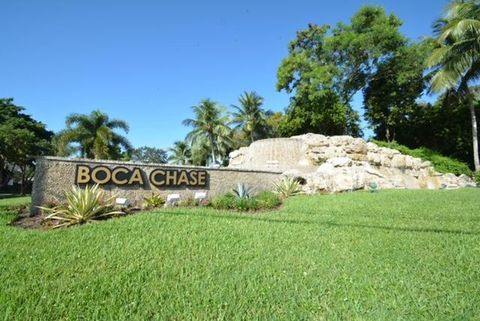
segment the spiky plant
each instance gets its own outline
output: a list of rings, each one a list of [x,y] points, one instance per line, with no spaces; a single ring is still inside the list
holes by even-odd
[[[243,183],[238,183],[236,188],[232,190],[233,194],[239,199],[247,199],[252,197],[253,189],[253,188]]]
[[[145,197],[143,206],[145,209],[149,209],[156,208],[163,206],[165,204],[165,200],[162,196],[158,194],[152,193],[153,194],[149,197]]]
[[[67,204],[58,205],[52,208],[44,207],[39,207],[47,216],[43,219],[46,221],[56,221],[60,222],[52,227],[57,228],[86,223],[92,221],[102,219],[116,215],[125,214],[124,212],[114,210],[115,202],[115,196],[109,198],[105,198],[105,192],[99,188],[98,184],[93,186],[87,186],[83,189],[77,186],[73,186],[71,190],[66,192]]]
[[[371,193],[374,193],[378,192],[379,188],[378,184],[375,182],[370,182],[368,186],[368,188]]]
[[[278,194],[281,198],[286,198],[297,195],[302,193],[302,189],[299,180],[293,177],[285,177],[275,183],[274,184],[274,193]]]

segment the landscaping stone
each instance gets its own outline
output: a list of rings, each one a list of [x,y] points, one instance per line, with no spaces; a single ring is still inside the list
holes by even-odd
[[[275,160],[275,168],[282,171],[284,176],[297,177],[303,178],[306,182],[303,186],[305,192],[309,194],[324,192],[338,192],[362,189],[368,189],[371,183],[382,189],[429,189],[454,188],[475,186],[473,180],[466,175],[456,176],[452,174],[440,174],[435,171],[430,162],[407,155],[403,155],[397,150],[381,147],[371,142],[367,142],[360,138],[355,138],[348,136],[327,136],[316,134],[306,134],[289,138],[269,139],[254,142],[248,147],[244,147],[231,153],[229,167],[233,168],[256,169],[269,169]]]

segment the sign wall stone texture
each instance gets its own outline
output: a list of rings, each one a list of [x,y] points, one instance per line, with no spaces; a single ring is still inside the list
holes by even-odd
[[[143,199],[153,193],[157,193],[165,197],[172,193],[180,194],[180,198],[194,197],[195,192],[205,192],[210,197],[222,195],[232,190],[239,182],[254,187],[256,191],[270,190],[275,181],[279,179],[281,172],[277,171],[182,166],[162,164],[149,164],[133,162],[110,161],[81,159],[71,159],[55,157],[41,157],[37,159],[37,163],[32,194],[32,212],[38,212],[36,207],[53,202],[65,202],[65,191],[70,189],[72,185],[98,184],[110,195],[114,195],[128,199],[131,204],[139,206],[143,203]]]
[[[305,193],[310,194],[329,192],[329,193],[368,189],[373,185],[383,189],[418,189],[422,188],[427,189],[472,187],[476,186],[474,181],[466,175],[443,174],[437,172],[429,161],[402,154],[397,150],[378,146],[374,143],[349,136],[327,136],[309,133],[288,138],[277,138],[254,141],[249,147],[243,147],[230,153],[229,168],[245,168],[263,170],[274,169],[283,172],[284,176],[299,178],[304,182],[303,189]]]

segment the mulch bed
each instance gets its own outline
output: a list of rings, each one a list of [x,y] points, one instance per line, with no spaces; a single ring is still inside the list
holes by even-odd
[[[28,229],[48,229],[47,225],[41,223],[43,218],[42,215],[37,215],[31,216],[30,209],[27,207],[22,207],[18,209],[17,210],[17,216],[10,224],[10,225],[21,228]]]

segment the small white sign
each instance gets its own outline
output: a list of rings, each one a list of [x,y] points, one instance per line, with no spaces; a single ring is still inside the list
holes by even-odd
[[[194,199],[197,200],[202,200],[206,199],[206,192],[196,192],[194,196]]]
[[[116,198],[116,202],[115,200],[116,205],[124,206],[128,206],[129,204],[129,200],[126,198]]]
[[[167,202],[172,202],[181,200],[180,199],[180,195],[178,194],[171,194],[167,195]]]

